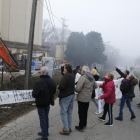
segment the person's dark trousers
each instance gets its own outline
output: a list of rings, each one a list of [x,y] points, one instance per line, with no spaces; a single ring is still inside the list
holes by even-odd
[[[108,111],[109,120],[109,123],[112,124],[113,124],[113,116],[112,112],[113,104],[111,104],[105,103],[104,108],[104,112],[102,118],[103,116],[104,120]]]
[[[87,124],[87,119],[89,104],[89,102],[82,102],[78,101],[78,107],[79,121],[79,125],[80,129],[83,129]]]
[[[48,134],[49,122],[49,115],[50,105],[49,107],[41,108],[36,108],[38,109],[38,113],[40,121],[40,125],[42,132],[42,138],[48,138]]]

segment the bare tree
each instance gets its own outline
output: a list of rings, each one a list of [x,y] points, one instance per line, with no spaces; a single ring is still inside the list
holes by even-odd
[[[49,20],[47,19],[45,19],[43,23],[42,36],[42,44],[45,45],[47,41],[47,43],[52,43],[54,44],[63,42],[67,42],[68,38],[70,35],[71,31],[65,28],[64,29],[60,28],[58,28],[54,29],[51,24]],[[64,40],[61,39],[61,35],[63,31],[64,36]]]
[[[51,24],[49,20],[47,19],[45,19],[43,23],[42,36],[42,45],[45,46],[50,46],[51,48],[50,56],[55,57],[56,45],[58,43],[62,43],[66,42],[65,43],[67,42],[68,38],[70,35],[71,31],[65,28],[61,29],[63,28],[58,28],[54,29]],[[64,40],[61,39],[61,35],[63,31],[64,39]]]
[[[105,47],[105,52],[103,52],[107,55],[107,59],[106,64],[111,66],[115,66],[120,59],[118,58],[121,58],[120,54],[120,50],[119,49],[112,46],[108,44],[106,44]]]

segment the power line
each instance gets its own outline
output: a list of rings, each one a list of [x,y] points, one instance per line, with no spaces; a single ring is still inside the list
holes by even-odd
[[[55,23],[53,18],[51,6],[50,1],[48,0],[49,2],[50,9],[52,17],[52,19],[55,29],[57,35],[57,33]]]
[[[53,30],[57,40],[58,42],[57,32],[56,34],[55,27],[53,25],[50,12],[48,6],[47,1],[45,0],[47,8],[49,15],[52,26]]]
[[[58,18],[52,13],[52,14],[63,26],[67,28],[67,26]],[[39,0],[40,3],[48,10],[48,5],[47,7]],[[78,35],[77,37],[77,34],[73,32],[76,37],[82,40]],[[45,0],[45,1],[46,1],[47,0]],[[47,3],[46,2],[46,4],[47,4]],[[49,13],[50,12],[48,12],[48,13]]]
[[[65,25],[63,23],[63,22],[52,13],[53,16],[62,24],[63,24],[63,26],[65,26],[67,29],[67,26]],[[47,10],[47,7],[39,0],[39,1]]]

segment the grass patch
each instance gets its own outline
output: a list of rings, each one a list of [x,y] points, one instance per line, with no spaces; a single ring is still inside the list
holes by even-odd
[[[25,75],[23,75],[16,77],[15,80],[14,80],[10,82],[5,83],[1,85],[1,90],[0,88],[1,91],[12,90],[24,90],[25,79]],[[29,89],[33,89],[34,86],[36,81],[40,79],[40,75],[38,74],[36,75],[31,77],[29,84]],[[56,86],[59,85],[61,77],[62,77],[60,72],[58,71],[56,72],[55,72],[54,76],[51,78],[54,80],[56,84]]]
[[[32,102],[26,102],[10,104],[0,105],[0,129],[4,125],[17,118],[28,113],[33,110],[36,109],[36,106],[32,105],[34,102],[34,101]],[[5,84],[1,85],[1,89],[0,89],[1,91],[18,90],[24,90],[25,79],[25,75],[23,75],[18,77],[17,77],[15,81],[4,83]],[[55,82],[56,86],[60,84],[60,79],[62,78],[61,73],[60,71],[55,71],[55,73],[53,77],[52,78]],[[29,89],[33,89],[34,86],[36,81],[41,78],[39,74],[36,75],[32,76],[30,80],[29,87]],[[54,96],[55,100],[58,96],[58,89],[56,93]],[[1,107],[5,107],[6,108],[1,108]],[[10,108],[7,108],[8,107]]]

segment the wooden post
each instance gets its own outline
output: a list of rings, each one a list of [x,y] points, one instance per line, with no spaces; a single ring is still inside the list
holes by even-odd
[[[31,19],[30,26],[29,38],[28,45],[28,54],[27,59],[26,70],[25,83],[25,87],[23,88],[28,89],[29,87],[29,82],[31,74],[31,69],[32,55],[33,46],[34,36],[35,21],[36,14],[37,0],[33,0],[32,7]]]

